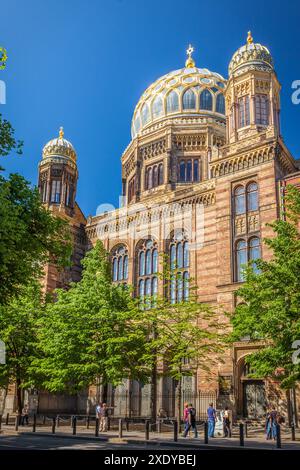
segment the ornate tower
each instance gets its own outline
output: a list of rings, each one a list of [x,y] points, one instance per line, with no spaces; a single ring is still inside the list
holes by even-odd
[[[61,126],[59,133],[59,137],[48,142],[43,149],[42,160],[39,165],[39,188],[43,203],[56,212],[63,212],[70,217],[74,216],[75,200],[78,176],[76,161],[77,156],[73,146],[69,141],[64,138],[64,132]]]
[[[46,207],[56,215],[67,220],[70,226],[73,242],[72,267],[62,272],[58,272],[54,265],[49,264],[45,268],[45,289],[50,291],[58,287],[66,287],[72,281],[79,281],[81,274],[81,260],[84,255],[86,239],[84,229],[86,220],[78,205],[75,201],[78,177],[78,173],[76,161],[77,157],[75,150],[72,144],[64,138],[64,132],[61,126],[59,133],[59,137],[51,140],[43,147],[42,159],[39,165],[39,172],[38,185],[42,200]]]
[[[272,57],[268,49],[264,46],[254,42],[250,31],[249,30],[246,44],[238,49],[234,54],[229,65],[229,80],[225,91],[226,101],[227,143],[233,143],[248,138],[261,132],[267,132],[267,137],[277,137],[280,133],[279,117],[280,107],[280,101],[279,94],[281,88],[274,70]]]

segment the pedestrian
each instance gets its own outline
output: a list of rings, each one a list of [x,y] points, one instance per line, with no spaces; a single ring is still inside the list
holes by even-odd
[[[226,405],[223,415],[223,423],[224,437],[231,437],[231,425],[230,412],[227,406]]]
[[[100,422],[99,431],[102,432],[107,432],[108,424],[108,409],[106,403],[103,403],[101,408],[100,411]]]
[[[184,402],[183,418],[184,425],[183,438],[184,436],[186,427],[187,427],[188,418],[188,414],[189,404],[186,402],[185,404]]]
[[[266,439],[268,440],[272,439],[276,440],[277,434],[277,433],[278,414],[275,407],[274,404],[268,412],[267,411],[266,422]]]
[[[96,419],[99,419],[100,421],[100,413],[102,406],[102,402],[98,402],[97,406],[96,407]]]
[[[29,425],[29,409],[28,404],[25,404],[22,410],[21,421],[21,425],[24,426],[26,421],[26,425]]]
[[[215,425],[216,417],[216,411],[214,407],[213,408],[213,403],[210,403],[208,409],[207,408],[208,426],[208,437],[213,438],[214,436]]]
[[[197,438],[196,416],[196,411],[191,402],[188,406],[187,413],[187,419],[185,423],[184,437],[186,437],[190,429],[192,429],[194,433],[194,438]]]

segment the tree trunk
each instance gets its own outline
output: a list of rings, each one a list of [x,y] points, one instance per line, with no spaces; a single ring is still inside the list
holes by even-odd
[[[1,397],[2,403],[1,401],[0,415],[3,416],[5,408],[7,393],[8,395],[8,385],[5,386],[5,387],[1,389]]]
[[[176,389],[177,407],[176,417],[178,421],[179,429],[180,432],[181,430],[181,419],[182,411],[181,407],[182,393],[182,380],[180,379],[179,378],[178,383]]]
[[[102,385],[101,398],[101,402],[103,403],[107,403],[108,393],[108,385],[109,384],[105,383]]]
[[[22,395],[21,380],[19,376],[17,376],[16,381],[16,387],[17,405],[17,412],[20,416],[22,414],[23,404]]]
[[[155,357],[152,367],[151,376],[151,395],[150,399],[151,415],[151,419],[152,423],[155,423],[157,418],[157,371],[156,354]],[[152,429],[155,430],[154,426]]]

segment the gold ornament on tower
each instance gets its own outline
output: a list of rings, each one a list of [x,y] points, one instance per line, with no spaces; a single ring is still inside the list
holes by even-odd
[[[252,44],[253,43],[253,39],[251,31],[248,31],[247,42],[248,44]]]
[[[186,52],[188,56],[188,58],[185,63],[185,67],[188,68],[193,68],[195,67],[195,63],[192,57],[192,53],[194,52],[194,49],[190,43],[189,46]]]

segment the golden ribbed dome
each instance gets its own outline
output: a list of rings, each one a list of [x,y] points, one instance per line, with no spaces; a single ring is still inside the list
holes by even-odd
[[[210,71],[206,68],[200,68],[196,67],[195,62],[192,56],[193,49],[191,44],[187,50],[188,57],[184,68],[173,71],[159,78],[147,88],[139,100],[134,111],[131,130],[132,138],[134,138],[153,124],[161,121],[180,118],[186,118],[192,116],[207,116],[212,115],[220,120],[224,119],[225,107],[223,92],[226,85],[226,81],[220,74]]]
[[[238,49],[234,54],[230,62],[228,71],[229,75],[242,73],[245,69],[266,70],[273,70],[273,60],[268,48],[258,43],[254,43],[252,36],[249,30],[247,39],[247,43]]]
[[[62,126],[60,129],[58,138],[52,139],[44,146],[42,155],[43,159],[51,157],[62,157],[67,159],[71,159],[75,163],[77,158],[76,152],[73,146],[69,141],[64,138],[64,132]]]

